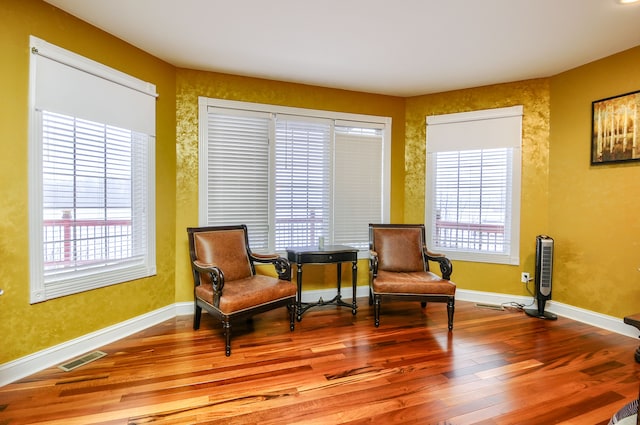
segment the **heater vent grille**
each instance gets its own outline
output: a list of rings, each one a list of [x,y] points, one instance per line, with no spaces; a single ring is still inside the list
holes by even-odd
[[[88,354],[58,366],[58,367],[64,371],[70,371],[103,357],[107,355],[107,354],[101,351],[97,351]]]
[[[504,308],[500,305],[491,304],[481,303],[475,303],[476,307],[481,308],[496,310],[504,310]]]

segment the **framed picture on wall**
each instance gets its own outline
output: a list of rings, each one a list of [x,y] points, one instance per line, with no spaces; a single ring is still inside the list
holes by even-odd
[[[640,91],[628,93],[592,102],[592,130],[591,153],[591,164],[595,165],[619,162],[640,161]]]

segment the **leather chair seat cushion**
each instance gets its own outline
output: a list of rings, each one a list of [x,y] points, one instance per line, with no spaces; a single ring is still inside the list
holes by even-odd
[[[373,282],[373,289],[374,293],[402,294],[422,294],[426,295],[431,294],[455,296],[456,286],[453,282],[443,279],[439,276],[431,272],[396,272],[378,271],[378,275]]]
[[[246,278],[225,282],[218,309],[225,314],[230,314],[286,298],[292,297],[296,296],[297,286],[292,282],[278,279],[273,277],[262,275],[255,275]],[[210,283],[203,283],[195,288],[195,295],[209,304],[214,305],[213,298],[214,292]]]

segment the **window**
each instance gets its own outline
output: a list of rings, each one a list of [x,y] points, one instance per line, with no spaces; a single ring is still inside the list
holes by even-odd
[[[155,274],[155,166],[155,86],[146,83],[31,36],[30,92],[29,191],[31,303],[37,302]]]
[[[368,250],[368,223],[389,221],[389,151],[390,119],[386,118],[201,98],[200,103],[200,225],[247,224],[252,249],[265,252],[282,252],[288,247],[315,246],[322,235],[327,244],[343,244],[356,247],[364,253]]]
[[[519,234],[522,106],[427,117],[426,217],[428,245],[435,250],[447,254],[451,259],[508,264],[519,264]]]
[[[276,117],[275,170],[275,248],[279,252],[293,246],[310,246],[317,243],[318,237],[323,236],[328,239],[331,225],[332,154],[332,123],[328,120],[313,120],[309,118],[279,115]]]

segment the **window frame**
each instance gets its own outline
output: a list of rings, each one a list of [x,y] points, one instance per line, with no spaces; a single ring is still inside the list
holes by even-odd
[[[310,120],[329,120],[333,122],[333,126],[344,126],[350,123],[359,123],[365,126],[382,128],[382,162],[381,167],[382,179],[381,214],[383,222],[389,222],[390,210],[391,125],[391,118],[387,117],[292,107],[249,102],[203,97],[199,97],[199,216],[198,220],[200,226],[210,225],[207,221],[208,206],[207,201],[207,178],[208,132],[207,125],[209,108],[216,108],[263,114],[308,118]],[[270,143],[269,152],[270,158],[269,181],[269,229],[275,228],[275,197],[274,190],[275,168],[270,167],[275,159],[275,143]],[[275,234],[270,230],[268,250],[275,253]],[[359,258],[368,258],[368,248],[362,247],[359,251]],[[330,233],[333,233],[335,209],[331,208]],[[275,141],[275,121],[271,124],[270,133],[270,140]],[[333,172],[331,186],[332,198],[335,193],[335,172]],[[335,137],[333,127],[330,136]],[[325,244],[329,244],[332,240],[325,240]],[[332,158],[332,166],[336,161]],[[282,253],[285,251],[276,251]]]
[[[450,259],[475,262],[516,265],[520,263],[519,252],[520,232],[521,176],[522,160],[521,155],[523,105],[509,107],[489,109],[458,113],[429,116],[426,117],[427,131],[427,138],[425,182],[425,223],[427,223],[427,243],[433,250],[447,255]],[[507,173],[511,180],[505,189],[508,198],[506,208],[508,215],[504,230],[508,233],[508,252],[500,252],[485,250],[455,249],[439,245],[435,238],[435,221],[437,217],[437,206],[433,204],[435,200],[434,187],[434,155],[439,151],[460,152],[476,150],[488,150],[506,148],[512,152],[507,161],[510,165]],[[453,124],[449,138],[441,132],[447,127],[440,127],[438,131],[438,142],[432,141],[433,146],[429,146],[429,129],[440,124]],[[478,133],[470,131],[476,125],[483,126]],[[479,134],[477,138],[466,137],[470,134]],[[502,127],[498,129],[491,127],[495,124]]]
[[[35,37],[30,36],[29,104],[29,249],[30,271],[30,303],[35,303],[150,276],[156,275],[155,220],[155,100],[157,96],[154,85],[131,76]],[[141,243],[140,248],[131,256],[110,261],[99,267],[79,267],[75,264],[62,272],[46,272],[44,253],[45,233],[44,202],[44,149],[43,116],[46,112],[62,115],[69,118],[87,120],[103,125],[124,128],[131,131],[131,150],[136,146],[142,150],[131,154],[131,166],[132,198],[141,194],[141,201],[135,203],[140,208],[130,207],[133,237]],[[46,101],[58,90],[65,90],[56,86],[59,80],[60,86],[67,87],[70,76],[82,75],[81,90],[65,92],[65,99],[59,102]],[[128,108],[142,109],[136,116],[116,110],[99,95],[111,87],[117,87],[113,96],[108,101],[129,102]],[[92,96],[103,101],[104,105],[90,105]],[[76,112],[81,109],[85,104],[90,112],[85,116]],[[97,92],[86,93],[86,88],[95,85]],[[51,71],[56,69],[62,70],[61,74]]]

